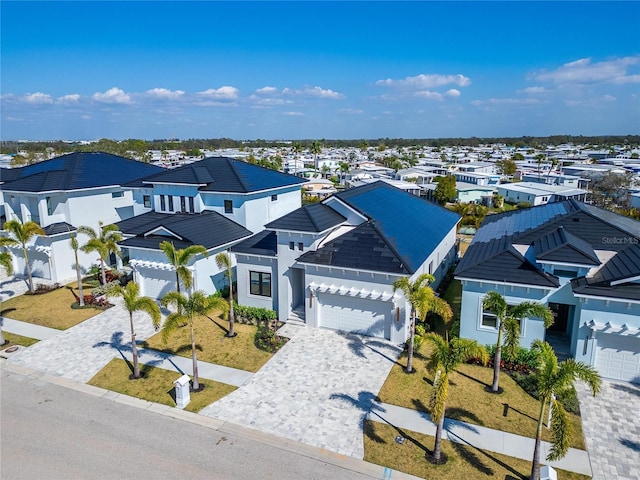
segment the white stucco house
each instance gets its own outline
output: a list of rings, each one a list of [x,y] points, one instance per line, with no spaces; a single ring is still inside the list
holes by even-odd
[[[588,192],[584,190],[573,187],[568,187],[560,185],[554,185],[542,183],[528,182],[519,182],[517,183],[501,184],[496,187],[498,194],[502,196],[506,202],[517,204],[526,204],[534,206],[571,199],[584,201]]]
[[[100,221],[107,225],[136,215],[133,191],[124,185],[141,177],[163,171],[162,168],[110,154],[95,152],[68,154],[21,168],[0,169],[0,195],[4,213],[2,224],[7,220],[34,221],[44,228],[46,236],[36,236],[27,247],[33,276],[60,282],[74,279],[76,275],[74,253],[69,244],[70,235],[80,226],[88,226],[97,230]],[[10,248],[14,261],[14,271],[18,274],[25,274],[25,264],[21,248]],[[98,262],[96,254],[79,252],[79,262],[84,270]],[[88,238],[80,234],[77,241],[82,246]],[[1,231],[0,235],[7,236],[7,231]]]
[[[203,245],[207,250],[208,256],[199,255],[193,258],[189,265],[194,275],[194,289],[212,293],[228,283],[215,261],[215,255],[228,249],[235,244],[264,229],[265,225],[301,207],[301,186],[307,180],[227,157],[210,157],[197,162],[161,172],[128,184],[136,203],[137,216],[117,224],[125,238],[120,244],[127,257],[143,295],[159,299],[168,291],[176,289],[175,272],[158,245],[163,241],[173,242],[176,249],[182,249],[190,245]]]
[[[376,182],[333,195],[320,203],[304,206],[266,225],[266,229],[231,248],[237,259],[238,303],[273,309],[281,321],[301,321],[312,327],[321,327],[381,337],[400,343],[406,340],[408,333],[410,308],[401,293],[393,291],[393,283],[404,276],[413,279],[423,273],[432,273],[436,279],[433,288],[437,286],[456,257],[456,226],[461,218],[454,213],[394,187],[385,182]]]
[[[483,310],[482,298],[490,290],[496,291],[504,296],[509,304],[518,304],[524,301],[535,301],[549,306],[554,313],[555,323],[547,330],[540,319],[528,318],[521,323],[521,346],[529,347],[535,339],[547,339],[554,345],[564,346],[573,358],[594,366],[603,377],[640,383],[640,222],[575,200],[568,200],[486,217],[454,273],[463,286],[460,328],[460,336],[474,339],[483,344],[495,344],[497,338],[495,314]]]

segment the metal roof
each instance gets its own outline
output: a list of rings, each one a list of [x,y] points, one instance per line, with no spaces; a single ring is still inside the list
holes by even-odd
[[[314,204],[306,205],[266,225],[266,228],[277,230],[281,230],[311,232],[319,233],[334,227],[342,223],[347,219],[330,207],[319,202]]]
[[[76,152],[15,169],[7,177],[3,177],[0,190],[30,192],[67,191],[126,184],[140,178],[163,171],[163,168],[111,154],[98,152]],[[6,175],[3,169],[2,176]]]
[[[247,193],[301,184],[307,181],[298,177],[227,157],[209,157],[202,160],[144,178],[141,182],[149,185],[154,183],[185,184],[197,186],[200,191],[239,193]],[[140,186],[138,181],[135,186]]]

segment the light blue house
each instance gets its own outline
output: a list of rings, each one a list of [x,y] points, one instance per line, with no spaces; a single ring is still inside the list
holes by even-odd
[[[503,295],[510,305],[532,300],[547,305],[554,311],[555,323],[547,330],[540,319],[528,318],[521,323],[521,345],[528,347],[536,339],[545,339],[561,348],[563,343],[572,357],[596,367],[603,377],[640,383],[640,222],[572,200],[488,216],[478,231],[455,272],[463,287],[460,329],[460,336],[477,340],[482,344],[495,344],[497,336],[495,315],[483,309],[482,299],[487,292],[493,290]]]

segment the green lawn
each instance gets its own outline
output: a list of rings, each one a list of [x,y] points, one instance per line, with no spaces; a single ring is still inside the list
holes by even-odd
[[[34,344],[38,342],[39,340],[4,331],[3,330],[2,334],[5,340],[9,342],[4,345],[0,348],[5,349],[15,345],[20,345],[26,347]]]
[[[221,319],[218,313],[207,316],[197,317],[194,321],[195,336],[197,345],[197,356],[199,361],[218,364],[243,370],[255,372],[272,357],[271,353],[258,349],[254,344],[254,339],[257,327],[243,324],[235,323],[234,330],[237,334],[234,338],[225,337],[229,323]],[[191,358],[191,349],[190,330],[187,325],[172,333],[167,342],[163,342],[161,333],[156,334],[143,343],[144,347],[158,350]]]
[[[491,385],[493,374],[493,369],[475,365],[463,364],[451,375],[449,393],[447,402],[446,417],[503,431],[535,438],[539,410],[539,402],[527,393],[506,373],[501,372],[500,385],[505,391],[501,394],[493,394],[485,391],[485,387]],[[400,365],[394,365],[378,396],[382,402],[428,412],[428,397],[432,386],[433,376],[426,372],[426,362],[428,355],[427,344],[423,344],[414,357],[414,367],[418,373],[405,374],[402,365],[406,365],[406,353],[399,360]],[[585,449],[581,420],[577,415],[569,414],[574,433],[570,447]],[[543,440],[550,440],[550,430],[545,428],[543,434]]]
[[[144,376],[140,379],[130,381],[129,376],[133,370],[132,364],[121,359],[115,359],[110,362],[88,382],[88,384],[149,401],[175,407],[174,381],[182,375],[178,372],[172,371],[140,364],[140,369]],[[235,390],[237,387],[199,377],[199,383],[205,387],[202,391],[190,394],[190,402],[184,409],[193,412],[198,412],[203,408]]]
[[[56,329],[65,330],[103,311],[95,308],[72,309],[71,305],[75,302],[74,291],[77,296],[77,281],[61,288],[46,293],[34,295],[24,294],[2,302],[0,308],[0,315],[13,319]],[[91,287],[83,284],[86,294],[90,293]]]
[[[369,421],[364,423],[364,460],[423,478],[455,480],[470,480],[490,478],[516,480],[529,478],[531,461],[514,458],[462,444],[457,444],[443,440],[442,444],[443,452],[448,456],[448,463],[436,467],[425,459],[425,452],[433,452],[434,437],[411,431],[398,429],[390,425]],[[559,480],[585,480],[591,477],[561,470],[557,470]],[[398,434],[405,438],[404,444],[397,444],[395,439]]]

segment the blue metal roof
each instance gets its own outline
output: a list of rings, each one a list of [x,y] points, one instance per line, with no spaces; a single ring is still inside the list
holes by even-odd
[[[37,192],[56,191],[66,191],[125,184],[146,176],[163,171],[163,168],[111,154],[98,152],[76,152],[12,170],[7,180],[1,179],[4,183],[0,186],[0,190],[11,191]]]
[[[144,179],[145,183],[151,184],[155,183],[184,184],[195,185],[202,191],[240,193],[246,193],[302,184],[307,180],[256,165],[226,157],[209,157],[197,162],[162,172]]]
[[[384,182],[380,181],[347,190],[335,196],[370,219],[389,245],[402,260],[403,265],[412,273],[418,270],[428,257],[459,222],[461,216],[440,206],[396,188]]]

